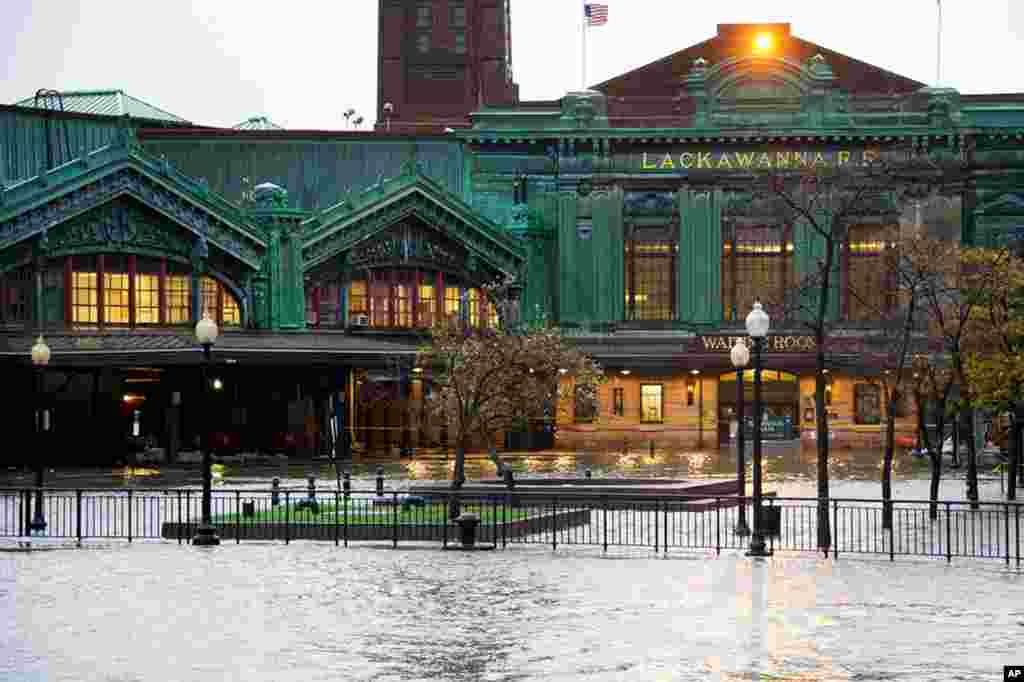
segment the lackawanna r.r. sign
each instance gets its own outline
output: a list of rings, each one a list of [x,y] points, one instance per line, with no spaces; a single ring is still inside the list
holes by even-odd
[[[814,337],[809,335],[770,335],[765,338],[763,350],[768,353],[807,353],[816,351],[816,345]],[[728,353],[739,339],[747,345],[751,346],[750,336],[730,336],[706,335],[700,337],[700,350],[704,352],[719,352]]]
[[[726,171],[747,170],[795,170],[803,168],[837,168],[851,166],[865,166],[878,159],[881,153],[876,149],[813,149],[807,150],[768,148],[741,150],[701,149],[646,151],[633,155],[633,161],[630,165],[642,171],[668,171],[689,170]]]

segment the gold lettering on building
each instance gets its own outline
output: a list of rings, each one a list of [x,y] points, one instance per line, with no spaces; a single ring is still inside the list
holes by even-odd
[[[866,166],[880,158],[881,152],[876,149],[801,150],[789,149],[778,149],[731,151],[721,149],[701,150],[695,149],[690,151],[675,151],[641,152],[638,158],[640,169],[646,171],[673,171],[679,169],[771,170],[775,169],[834,168],[852,166]]]
[[[804,353],[816,351],[816,344],[813,336],[801,335],[774,335],[766,337],[763,348],[767,353]],[[702,349],[706,351],[728,353],[738,340],[749,347],[753,344],[748,336],[701,336]]]

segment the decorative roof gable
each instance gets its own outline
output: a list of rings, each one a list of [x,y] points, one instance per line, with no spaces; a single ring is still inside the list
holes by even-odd
[[[204,184],[175,171],[166,160],[156,159],[144,153],[134,142],[129,129],[123,128],[115,142],[40,175],[8,188],[0,188],[0,251],[37,236],[73,217],[125,195],[131,196],[194,234],[203,242],[218,248],[257,270],[267,245],[261,230],[253,224],[241,209],[209,191]]]
[[[377,183],[358,195],[347,196],[343,201],[306,221],[303,249],[305,268],[309,270],[321,264],[382,232],[409,215],[416,215],[427,224],[436,227],[452,240],[459,243],[472,255],[496,270],[508,274],[517,274],[527,260],[522,246],[499,226],[476,213],[462,200],[422,173],[416,164],[407,162],[400,177],[392,179],[379,178]]]

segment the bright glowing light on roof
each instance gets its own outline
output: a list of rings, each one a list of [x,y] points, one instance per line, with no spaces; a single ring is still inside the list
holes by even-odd
[[[773,36],[769,33],[758,33],[755,39],[755,47],[759,50],[763,51],[770,50],[773,45]]]

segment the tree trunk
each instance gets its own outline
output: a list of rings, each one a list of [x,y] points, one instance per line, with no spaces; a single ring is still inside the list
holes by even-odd
[[[817,534],[818,546],[827,556],[831,545],[831,533],[829,511],[829,437],[827,416],[825,402],[824,357],[824,334],[820,332],[817,335],[817,365],[815,393],[817,462],[817,481],[818,499]]]
[[[938,498],[942,469],[942,454],[941,449],[937,452],[930,452],[929,457],[931,464],[931,473],[929,499],[929,518],[933,520],[937,519],[938,511]]]
[[[449,519],[457,518],[461,514],[461,509],[459,497],[459,491],[462,487],[465,481],[465,455],[464,438],[460,437],[457,442],[456,449],[455,465],[451,485],[452,492],[449,501]]]
[[[965,427],[968,434],[967,443],[967,464],[966,487],[966,495],[972,510],[980,509],[979,498],[977,460],[977,451],[975,437],[975,410],[972,406],[964,409]]]
[[[892,528],[893,517],[891,480],[892,472],[892,466],[895,444],[895,416],[898,399],[898,390],[894,387],[890,392],[887,409],[887,421],[882,473],[883,529],[888,530]]]
[[[914,395],[917,414],[917,427],[922,450],[930,455],[933,449],[931,439],[931,435],[928,431],[927,425],[926,402],[923,398],[920,391],[915,390]],[[940,425],[941,419],[936,415],[936,422],[940,440],[943,432]]]
[[[1017,477],[1018,476],[1020,441],[1020,422],[1014,415],[1011,419],[1009,427],[1009,436],[1007,445],[1009,450],[1008,464],[1007,487],[1006,500],[1011,501],[1016,500]]]

